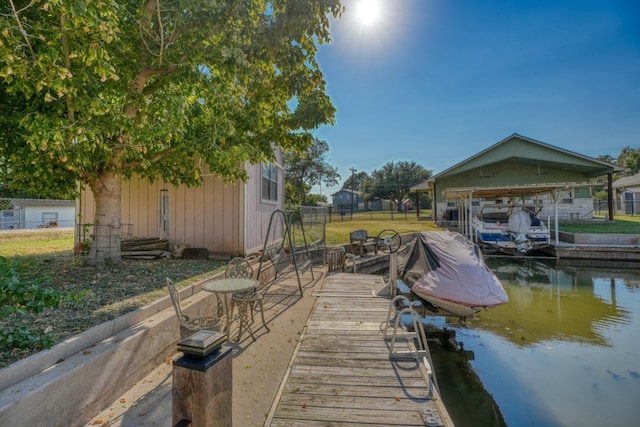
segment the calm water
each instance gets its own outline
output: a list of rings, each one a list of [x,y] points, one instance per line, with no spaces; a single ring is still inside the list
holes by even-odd
[[[510,298],[509,303],[480,313],[461,325],[455,319],[429,318],[432,322],[456,331],[458,341],[463,343],[466,352],[444,358],[448,361],[438,372],[438,381],[457,426],[633,426],[640,425],[640,264],[614,268],[556,266],[555,261],[526,259],[488,258],[487,263],[500,279]]]

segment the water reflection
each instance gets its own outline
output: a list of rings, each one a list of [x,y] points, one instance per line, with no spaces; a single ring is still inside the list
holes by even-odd
[[[636,425],[640,412],[636,400],[640,392],[640,340],[636,339],[640,326],[640,266],[627,264],[613,268],[598,268],[578,263],[555,264],[553,260],[544,261],[531,259],[487,258],[487,264],[499,277],[510,298],[509,303],[477,314],[462,325],[455,319],[430,319],[457,331],[457,336],[475,356],[469,363],[485,390],[494,400],[507,425],[565,426]],[[460,425],[488,426],[496,424],[496,417],[478,418],[472,422]],[[473,411],[474,394],[465,392],[461,397],[470,405],[453,405]],[[448,378],[438,378],[442,384]]]
[[[618,306],[616,298],[615,283],[611,283],[608,294],[597,293],[594,286],[594,279],[591,272],[572,268],[555,268],[552,260],[543,261],[524,258],[502,258],[487,258],[487,264],[495,273],[501,281],[509,297],[509,303],[480,313],[469,322],[473,327],[490,331],[507,339],[518,346],[527,346],[550,340],[572,341],[601,346],[611,346],[610,340],[605,334],[607,328],[602,326],[614,324],[629,324],[631,315],[628,309]]]

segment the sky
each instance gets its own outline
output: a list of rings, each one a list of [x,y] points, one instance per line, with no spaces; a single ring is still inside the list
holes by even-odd
[[[369,173],[392,161],[413,161],[436,174],[466,159],[515,133],[590,157],[608,154],[616,158],[624,147],[640,148],[640,0],[539,0],[535,1],[449,0],[343,0],[345,11],[341,18],[331,23],[332,43],[321,45],[316,57],[326,80],[328,93],[336,108],[335,125],[320,127],[314,134],[331,146],[326,158],[342,176],[337,187],[315,186],[311,192],[329,196],[340,189],[351,168]],[[377,20],[365,24],[357,11],[362,1],[378,3],[380,13]]]

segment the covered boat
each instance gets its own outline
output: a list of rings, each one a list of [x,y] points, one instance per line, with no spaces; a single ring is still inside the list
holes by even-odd
[[[416,234],[416,238],[398,250],[398,275],[414,294],[424,300],[426,308],[434,314],[446,316],[465,317],[486,308],[493,307],[508,302],[508,297],[500,281],[486,266],[479,248],[460,234],[446,231],[430,231]]]

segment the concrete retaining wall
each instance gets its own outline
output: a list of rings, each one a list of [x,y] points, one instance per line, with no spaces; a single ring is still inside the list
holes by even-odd
[[[0,426],[81,426],[89,422],[94,415],[110,404],[164,361],[176,353],[176,344],[180,337],[178,321],[168,296],[141,309],[96,327],[57,345],[50,350],[41,352],[1,370],[0,377]],[[185,312],[195,317],[203,316],[211,312],[216,305],[214,293],[201,292],[202,281],[180,290],[181,298],[185,299]]]
[[[578,234],[563,232],[559,232],[559,240],[570,243],[588,245],[640,245],[640,234]]]

